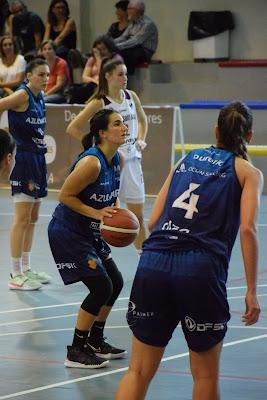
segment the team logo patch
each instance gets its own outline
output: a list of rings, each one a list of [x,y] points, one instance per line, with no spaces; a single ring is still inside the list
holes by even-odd
[[[195,321],[190,317],[186,316],[185,318],[185,322],[186,326],[189,331],[193,331],[195,330],[197,326]]]
[[[32,192],[34,190],[35,186],[33,182],[29,182],[28,185],[29,192],[30,190]]]
[[[95,270],[97,266],[97,263],[95,259],[90,259],[86,262],[88,263],[88,267]]]

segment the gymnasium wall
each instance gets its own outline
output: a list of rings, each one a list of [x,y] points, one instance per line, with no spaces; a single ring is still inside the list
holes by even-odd
[[[234,15],[236,23],[236,28],[231,32],[230,43],[230,54],[231,58],[252,59],[267,59],[267,48],[265,39],[267,36],[267,26],[266,22],[267,8],[267,4],[266,0],[204,0],[160,0],[146,0],[147,15],[151,16],[158,26],[160,34],[158,51],[155,57],[167,62],[192,61],[193,59],[192,43],[187,40],[187,32],[188,20],[190,11],[209,11],[230,10]],[[88,52],[93,41],[96,36],[106,31],[107,27],[115,20],[114,5],[117,0],[68,0],[72,15],[76,20],[79,31],[79,39],[80,47],[84,52]],[[49,2],[48,1],[43,2],[39,0],[24,0],[29,9],[35,9],[45,21]]]

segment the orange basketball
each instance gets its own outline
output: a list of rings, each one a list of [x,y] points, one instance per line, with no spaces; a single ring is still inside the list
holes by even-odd
[[[136,238],[139,232],[139,222],[135,214],[130,211],[126,209],[118,208],[117,213],[110,217],[104,217],[100,225],[100,230],[102,238],[109,244],[116,247],[124,247],[130,245]]]

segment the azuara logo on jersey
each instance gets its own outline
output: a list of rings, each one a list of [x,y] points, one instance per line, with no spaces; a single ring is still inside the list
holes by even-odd
[[[56,141],[55,140],[52,136],[48,135],[46,135],[47,151],[47,152],[45,155],[46,162],[47,164],[51,164],[55,160],[57,151]]]

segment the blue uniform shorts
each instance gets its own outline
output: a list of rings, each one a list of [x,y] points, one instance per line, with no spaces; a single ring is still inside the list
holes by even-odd
[[[227,267],[211,254],[202,250],[190,250],[192,251],[169,252],[160,252],[144,251],[141,256],[131,292],[127,317],[128,324],[136,338],[149,345],[165,347],[171,338],[174,331],[180,321],[189,349],[198,352],[208,350],[218,343],[224,338],[227,328],[227,323],[230,317],[226,291]]]
[[[61,221],[53,217],[48,226],[48,234],[50,247],[58,270],[65,285],[77,282],[92,276],[103,275],[107,275],[106,270],[101,261],[108,258],[111,251],[108,245],[100,238],[97,239],[87,238],[71,230],[67,227]]]
[[[10,178],[12,193],[12,195],[20,193],[23,193],[36,199],[47,196],[47,170],[45,158],[45,155],[21,150],[17,150],[14,169],[12,171]]]

